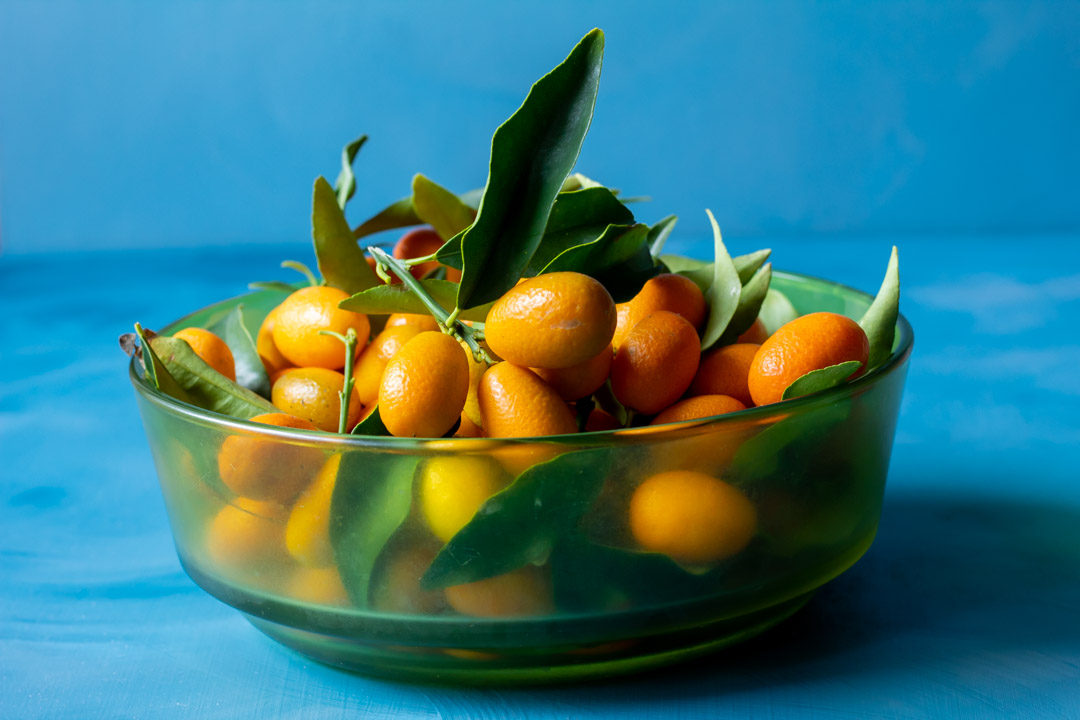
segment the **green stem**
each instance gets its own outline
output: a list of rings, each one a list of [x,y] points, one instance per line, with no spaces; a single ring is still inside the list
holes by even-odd
[[[489,364],[495,364],[493,360],[480,345],[477,337],[478,333],[458,319],[459,309],[449,312],[435,301],[416,278],[415,279],[401,261],[394,258],[379,248],[369,247],[368,250],[377,262],[377,267],[385,267],[402,281],[405,286],[420,300],[439,323],[442,331],[465,343],[476,359]]]
[[[313,272],[305,265],[299,261],[286,260],[281,263],[281,267],[298,271],[306,276],[311,286],[316,286],[320,284]]]
[[[347,422],[351,395],[355,382],[353,371],[355,359],[355,351],[358,339],[357,335],[354,329],[350,327],[344,336],[337,332],[321,329],[320,334],[336,337],[344,343],[346,349],[345,364],[343,372],[344,378],[343,388],[339,395],[340,406],[338,430],[339,434],[348,434]]]
[[[419,257],[399,260],[401,263],[407,267],[411,267],[426,262],[437,261],[437,252],[428,255]]]

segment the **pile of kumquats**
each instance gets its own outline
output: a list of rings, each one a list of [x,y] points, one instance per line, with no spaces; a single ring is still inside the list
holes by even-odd
[[[253,283],[254,288],[280,293],[280,302],[264,317],[248,317],[241,306],[204,327],[188,327],[166,336],[136,326],[137,336],[121,338],[149,383],[180,401],[236,418],[301,431],[412,438],[538,438],[600,431],[618,433],[738,412],[825,390],[873,370],[891,355],[899,288],[895,248],[878,296],[860,321],[827,311],[797,315],[790,301],[771,285],[768,249],[731,257],[712,215],[712,260],[698,260],[662,253],[676,218],[642,223],[635,210],[645,204],[573,171],[595,100],[603,35],[594,30],[562,64],[535,84],[524,103],[495,133],[486,187],[459,195],[418,174],[408,195],[356,225],[346,221],[346,209],[357,188],[352,166],[366,136],[346,146],[336,184],[319,177],[314,186],[312,231],[317,272],[295,262],[282,263],[305,274],[304,282]],[[713,473],[667,468],[635,483],[626,505],[626,526],[638,550],[665,555],[682,567],[706,568],[739,553],[756,533],[756,508],[741,489]],[[453,541],[495,494],[515,492],[515,486],[555,456],[538,451],[506,455],[499,463],[464,451],[434,458],[416,469],[418,514],[441,547]],[[323,457],[306,469],[260,456],[250,437],[228,437],[218,451],[219,480],[238,498],[290,507],[311,487]],[[333,564],[334,552],[289,524],[286,538],[292,555],[318,568]],[[508,576],[504,574],[449,586],[446,598],[459,613],[486,614],[463,588]]]

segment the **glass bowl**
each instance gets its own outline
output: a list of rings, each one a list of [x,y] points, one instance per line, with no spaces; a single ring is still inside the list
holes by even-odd
[[[751,637],[793,614],[822,585],[846,570],[867,550],[875,536],[913,334],[906,319],[899,317],[893,352],[885,364],[847,384],[815,395],[704,420],[540,439],[436,439],[348,437],[278,428],[224,417],[174,400],[147,384],[132,363],[130,374],[156,465],[180,561],[191,578],[213,596],[241,611],[255,627],[289,647],[327,664],[392,678],[463,683],[545,682],[625,672],[684,659]],[[697,566],[638,549],[628,528],[630,495],[646,478],[672,469],[692,471],[722,479],[750,510],[751,530],[715,561]],[[431,531],[422,487],[433,470],[467,483],[497,476],[510,486],[485,504],[448,545]],[[772,285],[788,297],[798,312],[833,311],[858,319],[872,300],[862,292],[807,276],[776,272]],[[282,297],[266,290],[210,306],[165,329],[202,324],[240,302],[258,318]],[[229,487],[252,488],[239,497]]]

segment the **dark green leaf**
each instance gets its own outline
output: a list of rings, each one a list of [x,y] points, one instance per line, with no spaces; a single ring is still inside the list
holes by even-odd
[[[183,389],[187,397],[177,397],[201,408],[236,418],[249,419],[257,415],[279,411],[272,404],[260,396],[230,380],[205,363],[183,340],[159,335],[150,339],[149,346],[178,386]],[[173,395],[165,386],[159,386],[166,393]]]
[[[763,249],[754,252],[734,257],[732,261],[738,273],[741,283],[745,286],[764,264],[771,254],[771,249]]]
[[[379,284],[380,280],[368,264],[364,254],[346,220],[342,210],[338,205],[334,192],[325,178],[319,177],[315,182],[313,194],[312,233],[319,271],[328,284],[349,293],[354,293]]]
[[[730,478],[737,484],[747,486],[767,478],[776,478],[799,474],[782,472],[781,467],[805,465],[806,458],[815,456],[818,444],[840,423],[847,419],[852,404],[848,398],[819,407],[812,412],[801,412],[776,422],[742,444],[734,456],[729,471]]]
[[[243,312],[243,305],[239,304],[220,321],[207,328],[223,339],[234,356],[236,379],[236,383],[267,399],[270,394],[270,382],[263,364],[258,354],[255,342],[245,324]]]
[[[597,29],[587,34],[562,63],[535,83],[521,107],[494,132],[488,178],[476,220],[462,236],[463,271],[456,306],[463,309],[496,300],[516,283],[539,245],[556,197],[577,159],[592,117],[599,81],[604,42],[603,33]]]
[[[787,400],[834,387],[843,383],[861,367],[862,363],[856,360],[852,360],[812,371],[793,381],[784,391],[782,399]]]
[[[628,229],[620,235],[612,238],[606,246],[603,237],[594,244],[582,249],[589,252],[585,257],[588,263],[586,272],[604,285],[615,302],[626,302],[637,294],[646,281],[657,274],[660,270],[649,251],[647,243],[647,225],[637,225]]]
[[[740,335],[750,328],[758,316],[762,304],[767,294],[771,278],[771,264],[767,263],[758,269],[746,284],[742,287],[737,308],[719,342],[722,345],[734,343]]]
[[[396,201],[375,215],[362,223],[352,232],[357,239],[388,230],[420,225],[422,221],[417,216],[411,196]]]
[[[461,201],[457,195],[420,174],[415,174],[412,183],[413,196],[412,201],[417,217],[423,222],[432,226],[438,235],[445,241],[453,237],[465,229],[473,222],[475,211]]]
[[[898,314],[899,290],[898,257],[897,247],[893,246],[884,279],[875,299],[860,321],[860,325],[866,333],[870,346],[869,360],[867,366],[868,370],[878,366],[888,358],[892,351]]]
[[[403,285],[388,285],[382,284],[358,293],[342,301],[338,306],[344,309],[369,314],[409,313],[430,314],[429,310],[417,296]],[[453,307],[456,296],[457,284],[443,279],[425,279],[418,282],[439,305],[448,310]],[[483,322],[491,305],[486,304],[462,312],[459,317],[466,320]]]
[[[329,532],[336,562],[344,585],[353,603],[360,607],[368,607],[373,568],[380,554],[392,536],[408,517],[412,500],[412,485],[418,460],[412,457],[379,453],[350,452],[343,454],[331,501]]]
[[[651,253],[654,258],[659,258],[663,248],[667,241],[677,222],[677,216],[673,215],[669,215],[650,227],[648,237],[648,243]]]
[[[738,306],[742,287],[738,273],[724,244],[719,227],[711,211],[707,210],[714,237],[714,256],[712,281],[706,294],[709,311],[701,343],[703,351],[715,344],[724,333]]]
[[[363,145],[368,139],[368,135],[363,135],[348,144],[343,148],[341,160],[342,168],[336,181],[334,189],[339,206],[343,211],[348,201],[354,195],[356,187],[356,181],[352,166],[356,156]]]
[[[546,557],[557,540],[575,527],[579,519],[592,504],[602,484],[611,459],[609,449],[591,449],[567,453],[532,467],[521,474],[514,483],[488,500],[465,527],[457,533],[435,558],[422,580],[424,586],[432,588],[471,582],[502,574]]]
[[[540,244],[528,265],[527,276],[553,271],[546,268],[561,256],[573,248],[596,242],[613,225],[630,226],[633,222],[633,215],[606,187],[591,187],[586,189],[558,193]]]
[[[385,437],[391,435],[381,420],[381,416],[377,404],[363,420],[352,429],[351,434],[355,435],[376,436]]]

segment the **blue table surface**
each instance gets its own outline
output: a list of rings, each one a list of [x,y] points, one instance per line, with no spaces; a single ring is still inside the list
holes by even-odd
[[[176,559],[151,461],[116,337],[137,320],[152,328],[215,300],[245,291],[246,281],[282,277],[279,260],[311,254],[305,246],[0,257],[0,710],[2,718],[134,718],[543,717],[860,717],[1080,717],[1080,236],[940,237],[731,240],[734,252],[772,245],[776,264],[875,291],[893,241],[902,248],[903,310],[916,329],[916,341],[878,539],[858,565],[827,586],[795,617],[755,640],[700,660],[643,675],[573,686],[490,690],[408,685],[370,679],[318,665],[272,642],[188,580]],[[700,255],[709,246],[701,239],[674,248]]]

